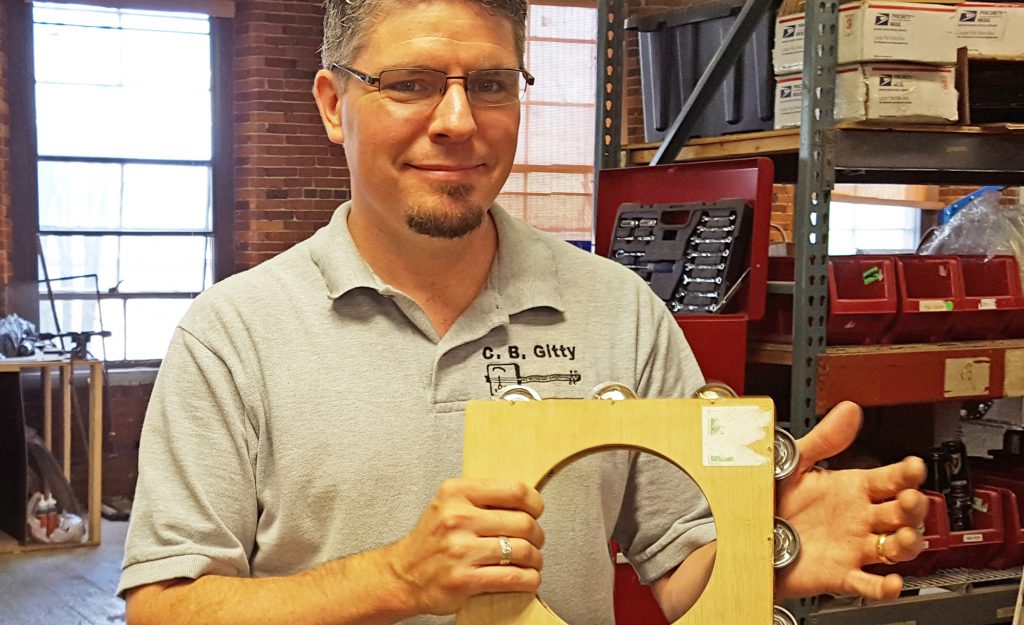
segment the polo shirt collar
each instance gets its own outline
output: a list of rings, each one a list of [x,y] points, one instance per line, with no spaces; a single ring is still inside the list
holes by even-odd
[[[351,200],[338,207],[327,225],[316,232],[310,241],[310,255],[324,278],[330,299],[336,299],[355,289],[362,288],[369,288],[384,294],[386,289],[393,291],[376,276],[360,254],[351,236],[347,222],[351,209]]]
[[[564,244],[538,231],[531,226],[511,216],[496,203],[490,209],[497,229],[499,244],[497,256],[486,288],[496,291],[504,312],[511,315],[533,308],[546,307],[565,312],[559,287],[558,268],[552,246]]]
[[[559,243],[512,216],[495,203],[490,210],[498,233],[499,248],[485,289],[507,316],[533,308],[548,307],[564,313],[564,306],[558,286],[558,269],[552,247]],[[364,288],[372,289],[383,295],[396,295],[398,291],[382,281],[372,270],[360,254],[353,240],[347,223],[351,208],[350,200],[338,207],[328,224],[310,239],[310,256],[323,276],[330,298],[336,299],[355,289]]]

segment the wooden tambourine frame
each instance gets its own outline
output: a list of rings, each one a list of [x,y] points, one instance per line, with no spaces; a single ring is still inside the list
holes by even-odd
[[[774,474],[773,444],[774,406],[767,397],[717,400],[683,399],[490,401],[471,401],[466,408],[463,478],[516,479],[537,486],[551,472],[588,453],[607,448],[634,448],[659,454],[687,472],[702,489],[711,506],[717,531],[717,554],[713,572],[701,597],[675,625],[704,625],[711,623],[762,625],[772,622]],[[531,593],[508,593],[474,596],[457,614],[457,625],[565,625],[564,621]]]

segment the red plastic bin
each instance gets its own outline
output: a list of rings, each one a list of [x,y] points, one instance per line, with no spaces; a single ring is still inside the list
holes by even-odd
[[[934,342],[945,340],[950,336],[955,311],[963,309],[962,280],[958,258],[953,256],[935,256],[897,255],[896,260],[899,294],[899,313],[886,338],[888,342],[899,343]]]
[[[963,309],[955,311],[950,337],[955,340],[999,339],[1007,337],[1010,324],[1016,316],[1024,311],[1024,302],[1022,298],[1019,268],[1015,257],[1010,255],[989,257],[982,256],[960,256],[959,260],[963,282]]]
[[[1001,495],[1004,524],[1004,548],[1002,552],[995,555],[988,564],[989,568],[998,569],[1006,569],[1024,564],[1024,482],[986,473],[976,473],[974,479],[977,484],[996,490]]]
[[[874,344],[885,336],[885,329],[894,321],[898,308],[898,295],[895,262],[892,256],[859,255],[855,256],[837,256],[829,259],[829,297],[826,333],[828,344]],[[792,295],[768,293],[764,319],[751,324],[750,334],[766,340],[787,342],[792,340]],[[794,257],[770,257],[768,268],[768,281],[794,281]]]
[[[749,326],[749,334],[763,341],[788,342],[792,341],[792,295],[776,293],[766,293],[765,313],[760,320],[751,320]],[[790,282],[794,280],[794,259],[791,255],[781,257],[768,257],[766,276],[767,281]]]
[[[938,570],[937,563],[946,551],[950,533],[949,521],[945,499],[942,494],[930,491],[921,491],[928,499],[929,505],[924,524],[925,532],[922,538],[924,545],[922,552],[914,560],[907,562],[902,562],[892,565],[883,565],[879,564],[866,566],[865,571],[881,575],[896,573],[906,576],[922,577],[932,574]]]
[[[950,532],[948,538],[945,551],[938,556],[935,564],[939,569],[958,568],[982,569],[1004,549],[1005,533],[1001,494],[990,488],[979,486],[974,489],[974,497],[984,509],[973,511],[973,522],[974,528],[970,530]]]
[[[829,310],[827,330],[828,344],[873,344],[884,338],[886,330],[895,319],[898,311],[897,277],[894,258],[890,256],[872,255],[835,256],[829,259]]]

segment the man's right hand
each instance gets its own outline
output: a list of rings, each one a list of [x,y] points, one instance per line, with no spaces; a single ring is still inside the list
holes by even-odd
[[[537,521],[543,510],[543,499],[538,491],[522,483],[459,478],[444,482],[413,530],[390,548],[392,569],[412,603],[409,607],[414,613],[449,614],[456,612],[469,597],[480,594],[506,592],[536,592],[541,582],[543,531]],[[501,536],[508,537],[511,548],[511,564],[502,565]]]

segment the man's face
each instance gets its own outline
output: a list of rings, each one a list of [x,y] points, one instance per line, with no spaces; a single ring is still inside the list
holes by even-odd
[[[485,107],[469,104],[463,80],[450,80],[444,97],[434,106],[397,102],[384,97],[375,89],[349,76],[341,96],[341,131],[350,170],[354,208],[385,231],[404,226],[424,235],[443,238],[460,238],[477,228],[509,175],[515,155],[520,113],[519,104]],[[428,68],[459,76],[478,69],[519,68],[512,27],[505,17],[489,14],[479,6],[460,0],[438,0],[410,4],[400,10],[390,9],[368,34],[365,47],[350,64],[356,70],[376,76],[383,70],[401,68]]]

